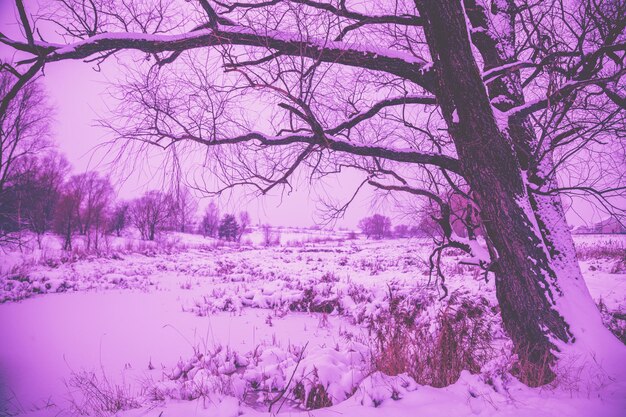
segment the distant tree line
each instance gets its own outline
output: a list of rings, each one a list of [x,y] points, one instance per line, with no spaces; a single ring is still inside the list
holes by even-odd
[[[390,238],[427,237],[440,237],[448,232],[446,228],[451,228],[450,232],[461,238],[472,237],[482,232],[477,226],[478,222],[476,211],[463,199],[452,198],[449,205],[450,209],[449,219],[441,219],[438,215],[437,211],[425,206],[415,215],[416,223],[412,225],[400,224],[393,226],[391,220],[388,216],[377,214],[361,219],[357,226],[367,238],[379,239]]]
[[[174,231],[201,234],[206,237],[217,238],[228,241],[239,242],[244,234],[249,232],[251,222],[249,212],[243,211],[236,215],[229,213],[221,214],[215,202],[211,201],[204,210],[199,222],[197,222],[198,203],[188,189],[181,186],[170,192],[152,190],[133,200],[127,201],[116,201],[113,187],[109,178],[93,171],[69,176],[69,162],[61,155],[52,148],[40,150],[39,155],[24,156],[14,163],[0,190],[0,236],[9,237],[22,230],[32,231],[41,245],[41,237],[48,232],[53,232],[61,237],[64,249],[70,250],[76,236],[83,236],[86,249],[98,249],[103,235],[122,236],[123,231],[132,226],[136,228],[143,240],[154,240],[161,231]],[[378,239],[434,236],[443,233],[435,212],[424,209],[417,218],[416,225],[398,224],[394,226],[388,216],[377,214],[360,220],[358,227],[367,238]],[[463,220],[472,218],[463,204],[452,204],[452,226],[460,237],[464,234]],[[267,225],[262,227],[263,243],[267,246],[274,245],[281,238]]]
[[[134,226],[143,240],[154,240],[161,231],[174,231],[201,234],[230,241],[240,241],[243,235],[249,231],[250,219],[248,212],[243,211],[237,216],[228,213],[220,219],[218,209],[213,201],[208,205],[200,222],[196,223],[198,204],[188,189],[181,187],[172,192],[152,190],[135,199],[128,201],[116,201],[113,187],[109,178],[93,171],[69,176],[69,165],[65,158],[54,150],[47,150],[40,156],[23,157],[14,166],[0,193],[0,236],[4,237],[0,242],[14,239],[18,232],[28,230],[35,234],[40,245],[42,236],[49,231],[61,236],[63,249],[71,250],[76,236],[83,236],[86,249],[98,249],[102,237],[106,235],[122,236],[123,231]]]
[[[359,221],[358,227],[367,238],[377,239],[415,237],[420,237],[428,235],[429,231],[422,228],[422,224],[418,225],[410,226],[406,224],[399,224],[394,227],[392,225],[391,219],[387,216],[379,214],[374,214],[373,216],[364,218]]]

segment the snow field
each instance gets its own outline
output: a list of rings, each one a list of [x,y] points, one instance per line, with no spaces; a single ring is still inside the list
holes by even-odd
[[[581,380],[538,390],[525,387],[502,370],[510,359],[510,347],[499,325],[492,281],[484,282],[471,268],[458,265],[458,257],[451,253],[444,266],[450,292],[461,301],[437,301],[441,294],[440,285],[427,279],[428,243],[421,240],[318,242],[271,248],[211,246],[182,237],[177,247],[140,253],[126,252],[114,256],[22,263],[0,279],[0,333],[7,342],[0,347],[0,400],[6,404],[0,413],[44,416],[77,414],[138,416],[143,415],[268,415],[269,410],[287,415],[387,415],[442,415],[591,415],[619,416],[626,407],[624,380],[592,385]],[[389,352],[391,336],[410,330],[422,336],[438,331],[442,310],[454,318],[466,299],[486,304],[481,316],[486,318],[493,348],[481,363],[481,373],[473,375],[463,370],[457,382],[443,389],[422,385],[405,372],[392,377],[379,372],[375,352]],[[603,301],[608,312],[623,311],[626,304],[626,275],[614,266],[622,261],[612,255],[604,258],[591,256],[582,260],[583,271],[594,299]],[[410,328],[399,322],[416,311]],[[388,339],[377,338],[375,332],[387,329]],[[426,349],[403,353],[427,355]]]

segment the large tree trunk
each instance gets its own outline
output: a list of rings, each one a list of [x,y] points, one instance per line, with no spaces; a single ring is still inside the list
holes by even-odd
[[[542,385],[554,379],[553,367],[558,344],[573,342],[575,338],[569,322],[575,315],[568,314],[564,316],[563,311],[572,312],[572,296],[590,311],[595,307],[582,279],[558,196],[545,197],[529,196],[527,182],[520,163],[524,163],[510,137],[511,127],[506,120],[498,120],[490,104],[489,97],[472,53],[465,13],[459,0],[415,0],[420,13],[426,20],[425,30],[433,61],[437,79],[437,97],[456,147],[462,169],[480,208],[482,221],[488,237],[497,252],[495,268],[496,290],[504,326],[514,343],[519,359],[516,369],[520,378],[529,385]],[[573,295],[564,297],[564,289]],[[569,282],[576,283],[574,292]]]
[[[509,122],[508,132],[514,147],[518,161],[529,182],[529,198],[537,224],[553,270],[558,279],[558,310],[570,327],[570,331],[574,336],[576,349],[569,348],[570,357],[588,358],[588,354],[593,354],[593,360],[606,368],[618,369],[625,366],[624,359],[619,353],[625,350],[617,339],[610,334],[603,324],[598,310],[589,293],[579,266],[571,233],[566,220],[560,195],[551,193],[558,187],[550,138],[540,141],[530,123],[522,119]],[[468,17],[468,24],[472,27],[471,40],[481,55],[485,71],[511,63],[517,59],[512,53],[515,49],[517,7],[514,0],[506,0],[493,4],[489,12],[475,0],[464,0],[465,11]],[[521,82],[522,76],[516,71],[490,81],[487,88],[490,99],[504,96],[508,100],[496,100],[494,107],[503,112],[526,103]],[[499,36],[496,43],[489,25],[497,25]],[[618,352],[605,355],[600,353]]]

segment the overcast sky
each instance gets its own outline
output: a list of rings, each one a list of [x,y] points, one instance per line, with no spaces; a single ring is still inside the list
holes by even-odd
[[[139,169],[129,170],[111,160],[107,153],[112,147],[104,145],[111,137],[108,131],[96,125],[97,117],[107,117],[107,108],[115,105],[105,92],[117,75],[116,62],[115,57],[104,64],[102,72],[95,71],[93,65],[79,61],[68,61],[58,64],[47,65],[41,80],[45,86],[51,102],[55,110],[53,131],[55,140],[59,148],[67,157],[76,173],[91,170],[96,170],[112,176],[120,198],[126,199],[136,197],[148,189],[160,188],[164,182],[163,161],[156,149],[150,160],[144,160]],[[250,190],[241,190],[230,196],[221,197],[218,202],[223,211],[233,211],[248,210],[256,221],[292,226],[313,224],[319,218],[317,208],[321,197],[343,197],[338,192],[346,193],[344,197],[349,198],[347,192],[357,188],[360,177],[353,175],[343,175],[328,181],[324,187],[320,186],[311,187],[305,182],[298,184],[294,182],[294,190],[290,195],[277,193],[262,197],[250,195]],[[371,205],[372,195],[366,192],[354,202],[345,219],[338,222],[338,226],[354,227],[360,218],[377,209]],[[16,12],[13,1],[0,0],[0,31],[10,37],[21,37],[16,21]],[[0,59],[14,61],[16,57],[9,55],[8,49],[0,45]],[[207,204],[209,199],[203,198],[199,204]]]
[[[160,188],[164,180],[162,167],[163,161],[156,149],[152,159],[141,164],[141,170],[129,171],[107,157],[108,146],[102,146],[110,137],[109,132],[95,125],[97,117],[107,117],[107,106],[114,106],[105,90],[118,74],[116,58],[111,58],[100,72],[95,71],[92,64],[75,61],[66,61],[46,66],[42,79],[55,110],[54,137],[59,148],[67,157],[76,173],[88,170],[96,170],[111,176],[118,190],[119,197],[126,199],[136,197],[148,189]],[[316,211],[321,195],[343,201],[350,197],[350,192],[356,189],[361,179],[360,175],[348,173],[329,179],[323,187],[319,185],[311,187],[306,183],[294,184],[295,188],[291,194],[282,196],[276,194],[255,199],[243,190],[228,198],[221,198],[218,202],[223,211],[238,211],[246,209],[251,213],[254,221],[286,225],[312,225],[316,218]],[[372,203],[372,193],[366,190],[353,203],[344,220],[337,222],[338,226],[355,227],[359,219],[376,211],[380,211],[394,217],[389,204]],[[16,22],[14,1],[0,0],[0,31],[11,37],[21,37]],[[599,220],[602,216],[583,203],[578,202],[573,210],[568,210],[568,221],[574,225]],[[11,61],[17,58],[7,54],[8,50],[0,44],[0,59]],[[208,203],[205,198],[200,205]]]

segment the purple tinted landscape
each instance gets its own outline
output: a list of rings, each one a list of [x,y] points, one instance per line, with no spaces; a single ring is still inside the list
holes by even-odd
[[[236,417],[241,416],[624,416],[626,399],[626,1],[438,0],[170,0],[5,0],[0,9],[0,416]]]

